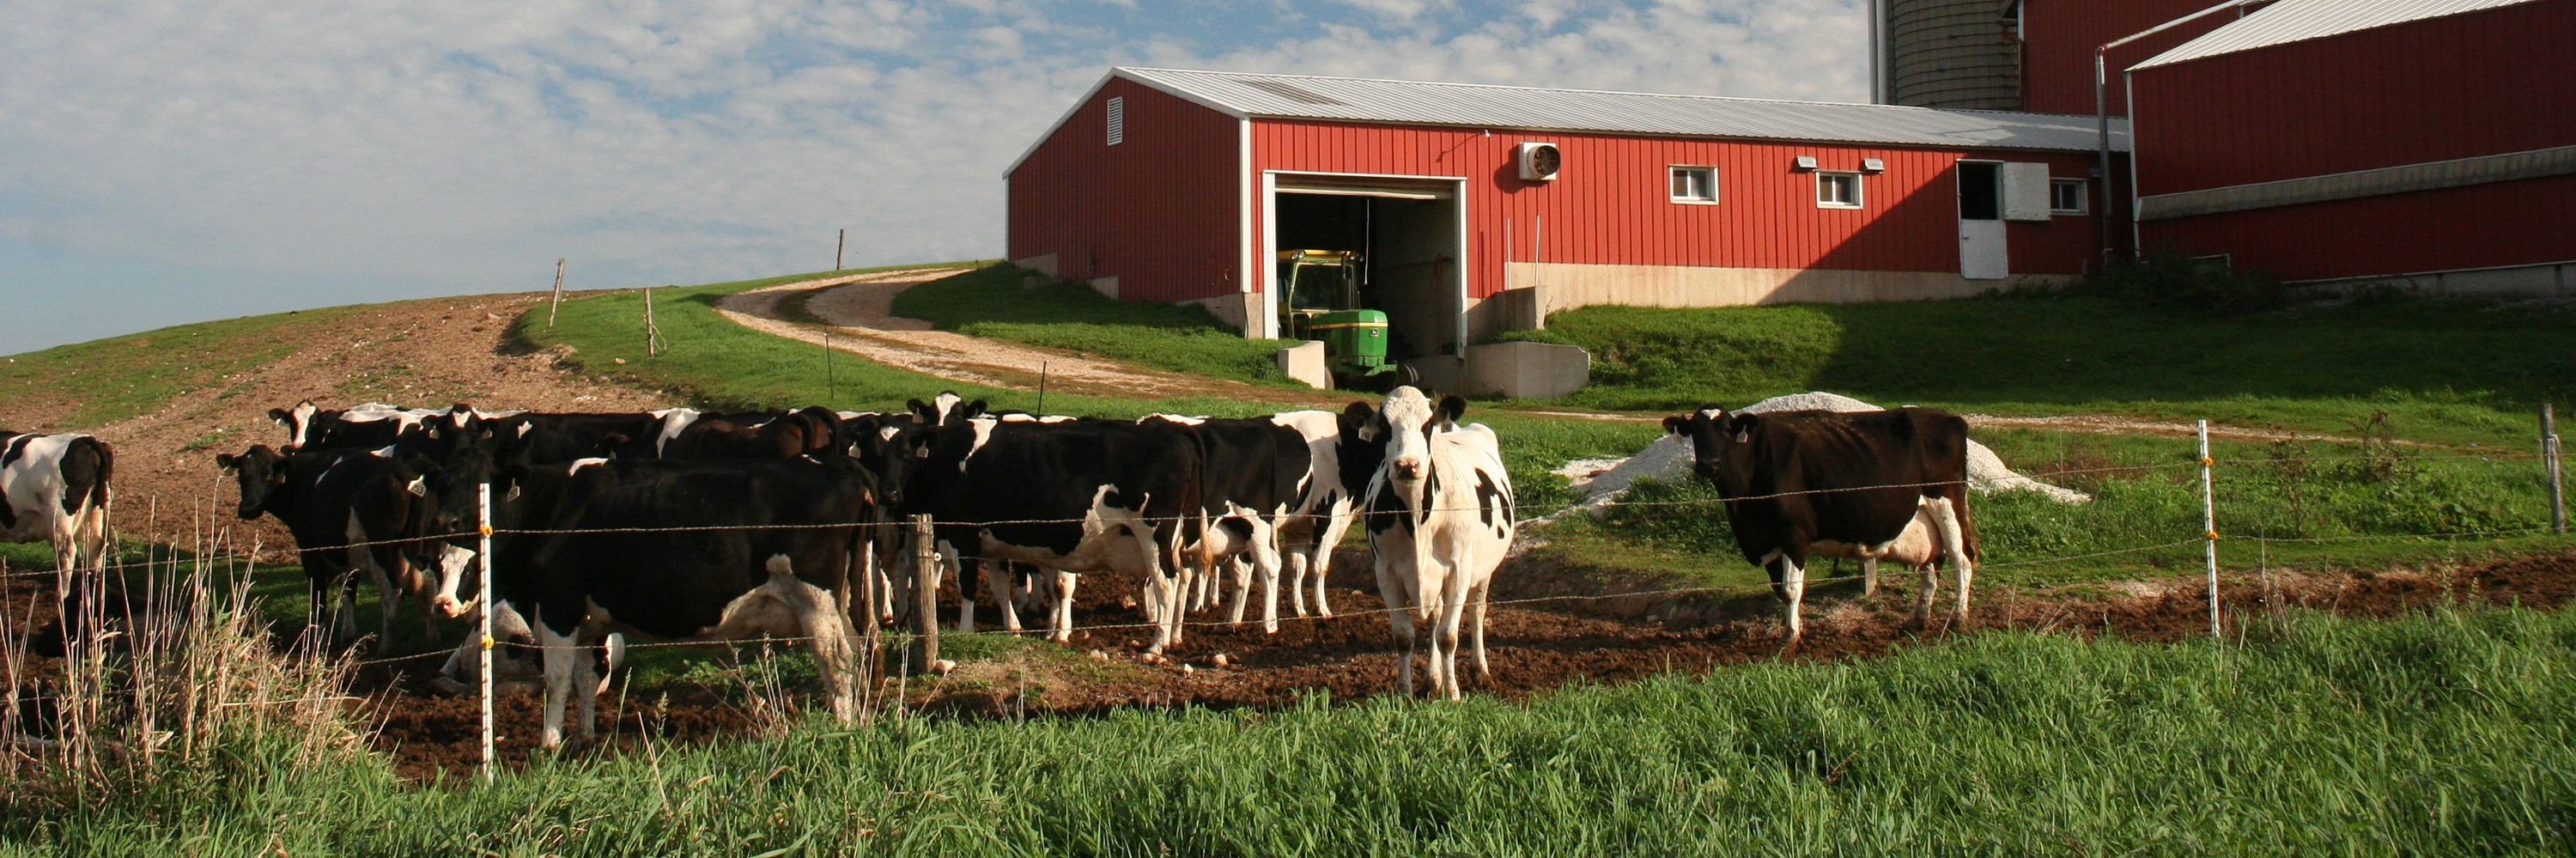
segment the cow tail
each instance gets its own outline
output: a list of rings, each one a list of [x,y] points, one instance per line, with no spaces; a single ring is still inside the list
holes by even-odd
[[[103,517],[112,500],[112,490],[114,451],[110,443],[93,437],[86,440],[96,448],[97,462],[96,478],[91,490],[91,501]]]

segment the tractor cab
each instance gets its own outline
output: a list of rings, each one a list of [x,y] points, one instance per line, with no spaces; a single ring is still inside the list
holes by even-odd
[[[1356,380],[1397,371],[1399,365],[1388,359],[1388,322],[1385,312],[1361,307],[1361,255],[1353,251],[1310,249],[1278,252],[1278,282],[1281,286],[1281,331],[1286,338],[1323,341],[1327,364],[1337,380]]]

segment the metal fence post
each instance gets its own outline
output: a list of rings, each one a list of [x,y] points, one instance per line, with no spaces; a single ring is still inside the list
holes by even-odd
[[[2203,493],[2209,616],[2213,637],[2223,637],[2220,614],[2217,550],[2219,534],[2215,527],[2213,479],[2212,471],[2214,464],[2210,451],[2207,420],[2199,420],[2197,426]]]
[[[914,622],[917,639],[911,663],[912,673],[929,674],[933,663],[938,660],[938,633],[935,590],[939,572],[939,561],[931,517],[925,513],[912,517],[916,545],[914,579],[915,603]]]
[[[478,523],[479,539],[478,566],[480,618],[479,627],[481,756],[484,779],[489,784],[494,776],[492,764],[495,756],[493,657],[494,644],[493,617],[495,606],[493,600],[491,499],[489,482],[478,484]]]
[[[2542,457],[2551,513],[2551,526],[2554,533],[2564,536],[2567,532],[2567,526],[2562,479],[2561,443],[2554,426],[2554,412],[2551,404],[2543,403],[2540,408]]]

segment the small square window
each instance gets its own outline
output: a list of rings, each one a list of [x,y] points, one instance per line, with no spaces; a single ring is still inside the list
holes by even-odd
[[[1711,166],[1677,166],[1670,167],[1670,193],[1672,202],[1711,204],[1718,202],[1717,169]]]
[[[2086,180],[2076,179],[2052,178],[2050,185],[2050,205],[2052,213],[2069,214],[2083,214],[2086,210]]]
[[[1860,208],[1862,204],[1860,175],[1855,173],[1820,172],[1817,176],[1817,206],[1824,208]]]

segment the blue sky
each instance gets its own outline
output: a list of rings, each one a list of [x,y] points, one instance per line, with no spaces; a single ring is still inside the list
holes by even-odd
[[[999,256],[1003,217],[1001,170],[1113,64],[1848,101],[1866,100],[1866,35],[1862,0],[1560,0],[1515,4],[1397,0],[1277,2],[650,0],[596,2],[307,0],[0,0],[0,252],[0,355],[190,321],[306,307],[548,287],[559,255],[575,288],[702,282],[829,268],[836,230],[850,230],[849,265]]]

